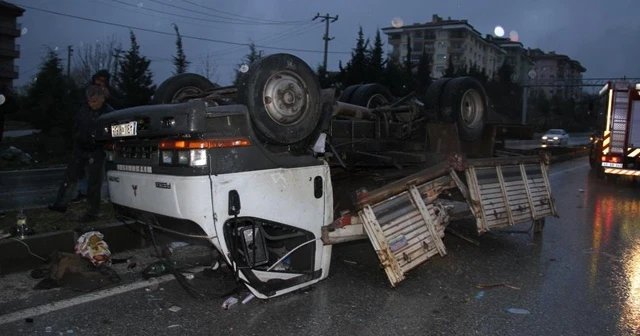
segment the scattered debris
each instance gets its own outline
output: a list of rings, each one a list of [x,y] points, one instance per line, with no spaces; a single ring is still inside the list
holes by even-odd
[[[581,193],[585,192],[585,190],[583,189],[579,189],[577,190]]]
[[[19,161],[25,164],[27,164],[31,163],[32,159],[31,155],[15,147],[11,146],[10,147],[2,152],[0,152],[0,156],[3,160],[12,161]]]
[[[171,306],[170,308],[167,309],[170,311],[174,312],[178,312],[183,308],[173,305],[175,306]]]
[[[347,259],[343,260],[345,263],[354,264],[352,265],[357,265],[357,262],[349,260],[345,260]]]
[[[166,328],[170,329],[180,327],[181,327],[181,325],[175,324],[173,325],[171,325]]]
[[[182,273],[182,274],[186,279],[190,280],[194,279],[194,275],[190,273]]]
[[[526,309],[516,308],[509,308],[505,310],[508,311],[506,312],[513,314],[526,315],[530,314],[530,311]]]
[[[476,299],[480,299],[484,296],[485,292],[483,291],[481,291],[477,293],[475,297]]]
[[[246,304],[251,301],[251,300],[255,298],[256,297],[252,294],[249,294],[242,302],[242,304]]]
[[[478,284],[474,287],[478,289],[483,289],[499,287],[505,287],[516,290],[520,290],[521,288],[510,285],[506,283],[497,283],[493,284]]]
[[[158,289],[159,285],[159,284],[156,278],[155,278],[148,279],[148,281],[149,286],[146,289],[146,291],[155,291]]]
[[[222,308],[226,310],[230,308],[231,306],[235,305],[238,301],[238,299],[234,297],[229,297],[223,302],[222,307]]]
[[[26,318],[25,321],[27,323],[32,323],[34,322],[33,318]]]
[[[52,327],[49,326],[45,328],[45,332],[47,333],[51,333],[52,331]]]
[[[111,253],[108,244],[103,240],[104,236],[103,234],[97,231],[89,231],[80,236],[77,241],[74,250],[74,252],[83,256],[93,263],[97,267],[104,263],[108,265],[112,264],[110,259]]]

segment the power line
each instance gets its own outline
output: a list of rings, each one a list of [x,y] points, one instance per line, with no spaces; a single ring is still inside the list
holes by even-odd
[[[25,5],[20,5],[22,7],[33,10],[66,17],[74,18],[80,20],[103,24],[118,27],[153,33],[170,36],[176,36],[172,33],[164,32],[151,29],[143,28],[116,23],[82,17],[39,8],[37,8]],[[243,46],[247,46],[247,43],[243,43],[228,41],[186,35],[182,35],[182,38],[196,40],[212,42],[216,43]],[[288,48],[282,48],[259,45],[256,45],[256,47],[267,49],[286,51],[313,53],[323,53],[319,50]],[[350,52],[330,52],[336,54],[350,54]]]
[[[156,3],[185,11],[194,13],[199,15],[203,15],[222,18],[225,19],[230,19],[230,18],[218,15],[212,14],[203,14],[202,12],[183,7],[178,6],[158,1],[159,0],[148,0],[148,1]],[[247,24],[270,25],[283,25],[298,24],[301,22],[291,23],[267,22],[259,23],[261,22],[249,21],[245,20],[242,22],[226,22],[232,24]],[[200,19],[204,21],[210,21],[212,20]],[[239,19],[231,19],[234,20],[241,20]],[[177,13],[172,15],[178,15]],[[193,19],[197,19],[199,18],[191,18]],[[117,0],[112,0],[115,1]]]
[[[197,20],[207,22],[229,24],[235,24],[248,25],[252,24],[257,25],[271,25],[274,23],[265,23],[246,21],[224,21],[208,19],[178,14],[155,9],[133,4],[118,0],[110,0],[110,1],[131,7],[138,8],[147,11],[184,18],[191,20]],[[155,1],[153,1],[165,5],[175,7],[175,6]],[[214,16],[216,15],[211,15],[195,12],[201,15]],[[235,20],[234,18],[229,20]],[[228,17],[224,19],[229,19]]]
[[[225,14],[240,17],[238,18],[243,18],[253,20],[258,20],[267,22],[288,23],[296,23],[296,22],[300,23],[304,22],[303,20],[295,21],[281,21],[265,19],[258,18],[240,15],[228,12],[202,5],[200,5],[188,0],[183,0],[183,2],[190,4],[194,6],[210,10],[211,11]]]

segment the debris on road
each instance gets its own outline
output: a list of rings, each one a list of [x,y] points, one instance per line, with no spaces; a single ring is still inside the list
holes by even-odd
[[[235,305],[238,301],[238,299],[234,297],[229,297],[223,302],[222,307],[222,308],[226,310],[230,308],[231,306]]]
[[[510,285],[506,283],[496,283],[494,284],[477,284],[475,287],[475,288],[480,289],[485,289],[499,287],[505,287],[516,290],[520,290],[521,288]]]
[[[526,309],[516,308],[509,308],[505,310],[508,311],[506,312],[513,314],[526,315],[530,314],[530,311]]]
[[[183,308],[173,305],[175,306],[171,306],[170,308],[167,309],[170,311],[174,312],[178,312]]]

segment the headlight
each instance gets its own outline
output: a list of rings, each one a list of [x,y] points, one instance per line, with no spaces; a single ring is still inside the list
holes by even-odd
[[[544,140],[548,139],[547,136],[543,136],[542,139]]]
[[[554,140],[558,140],[558,137],[553,137]]]
[[[177,151],[169,150],[161,151],[161,163],[165,165],[170,165],[175,163],[179,165],[200,166],[207,166],[207,149],[195,149],[193,150],[183,150]]]
[[[173,151],[162,151],[162,163],[165,164],[171,164],[173,159]]]
[[[183,165],[185,165],[189,163],[189,151],[178,151],[178,164]]]

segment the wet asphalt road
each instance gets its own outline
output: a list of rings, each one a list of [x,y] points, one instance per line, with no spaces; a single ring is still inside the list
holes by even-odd
[[[335,246],[330,277],[306,293],[292,294],[264,302],[257,300],[225,310],[221,309],[222,297],[197,301],[190,299],[175,281],[164,285],[164,290],[151,293],[140,290],[36,317],[33,324],[18,322],[0,326],[3,335],[47,335],[45,327],[52,327],[53,335],[73,329],[75,335],[404,335],[631,335],[640,332],[640,188],[596,180],[590,175],[586,158],[553,165],[551,180],[560,218],[548,218],[543,237],[534,238],[522,233],[489,233],[478,238],[482,245],[476,246],[449,235],[444,238],[449,254],[443,258],[438,257],[412,271],[408,278],[395,289],[391,289],[372,249],[367,241]],[[210,294],[220,290],[220,280],[195,280],[198,287]],[[480,283],[487,284],[505,282],[520,289],[501,287],[481,290],[474,287]],[[523,315],[508,313],[507,308],[526,309],[530,314]],[[182,307],[178,313],[163,309],[172,305]],[[513,229],[526,230],[528,225]]]

